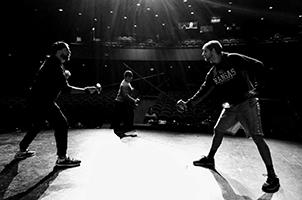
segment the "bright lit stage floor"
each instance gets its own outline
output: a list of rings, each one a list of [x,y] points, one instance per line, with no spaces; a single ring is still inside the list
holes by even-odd
[[[46,131],[39,134],[31,145],[31,149],[36,151],[36,156],[18,162],[13,160],[19,142],[25,133],[0,134],[0,141],[0,199],[9,200],[15,199],[30,200],[47,200],[119,200],[123,199],[136,200],[258,200],[262,199],[283,200],[302,200],[302,144],[270,139],[266,140],[271,150],[276,171],[280,177],[281,187],[277,193],[269,194],[261,191],[261,186],[265,180],[265,167],[252,140],[245,138],[226,136],[216,156],[216,171],[192,165],[192,161],[207,153],[211,143],[211,135],[207,134],[178,133],[162,131],[137,130],[138,137],[120,139],[109,129],[104,128],[100,129],[89,129],[69,130],[69,154],[83,161],[80,167],[65,169],[58,169],[54,168],[56,150],[54,137],[52,131]]]

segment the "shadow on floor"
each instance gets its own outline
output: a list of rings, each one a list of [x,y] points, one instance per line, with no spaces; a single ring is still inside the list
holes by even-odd
[[[221,189],[222,195],[224,199],[225,200],[235,200],[233,199],[240,200],[253,200],[252,198],[247,195],[240,195],[236,193],[230,184],[225,177],[214,168],[208,168],[213,175],[218,184]],[[264,194],[260,196],[257,200],[271,200],[273,196],[273,193],[264,193]]]
[[[14,159],[8,164],[5,167],[0,173],[0,199],[3,200],[38,200],[43,194],[47,189],[52,181],[56,179],[60,172],[67,168],[62,168],[54,167],[52,171],[43,178],[37,183],[23,192],[21,192],[15,195],[8,197],[4,199],[4,197],[5,193],[13,180],[18,173],[18,169],[19,163],[22,160],[18,159]]]

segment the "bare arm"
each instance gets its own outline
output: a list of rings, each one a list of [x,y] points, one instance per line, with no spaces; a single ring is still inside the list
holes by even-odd
[[[127,87],[122,87],[121,90],[122,90],[122,94],[127,100],[128,101],[134,104],[136,104],[140,101],[139,100],[137,97],[136,99],[131,96],[130,93],[130,89]]]
[[[67,86],[71,89],[71,93],[74,94],[89,93],[89,94],[96,93],[94,92],[100,93],[101,89],[101,87],[98,83],[96,86],[89,86],[85,87],[81,88],[83,87],[78,87],[69,85]]]

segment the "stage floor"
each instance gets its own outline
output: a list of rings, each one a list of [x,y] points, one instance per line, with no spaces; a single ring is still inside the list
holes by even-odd
[[[24,135],[24,132],[5,134],[0,134],[0,199],[9,200],[17,199],[28,200],[99,200],[119,200],[123,199],[136,200],[258,200],[302,200],[302,144],[270,139],[266,140],[271,150],[276,172],[280,178],[281,186],[280,190],[272,195],[261,191],[261,186],[266,179],[266,170],[255,145],[251,139],[236,137],[226,136],[216,156],[216,171],[192,165],[192,161],[207,153],[211,143],[211,134],[178,133],[162,131],[142,130],[135,131],[139,137],[119,139],[111,129],[103,128],[100,129],[82,129],[69,131],[69,144],[68,153],[72,156],[82,160],[81,166],[67,169],[60,169],[54,168],[56,150],[54,137],[52,131],[45,131],[39,134],[30,146],[32,150],[36,150],[36,156],[19,161],[14,161],[13,157],[18,148],[18,144]]]

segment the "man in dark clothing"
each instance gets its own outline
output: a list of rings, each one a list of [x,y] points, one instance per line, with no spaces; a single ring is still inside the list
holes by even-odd
[[[131,82],[133,78],[133,74],[130,70],[126,70],[124,73],[124,78],[121,83],[114,103],[114,115],[112,121],[111,128],[113,128],[116,135],[117,135],[121,138],[128,136],[137,136],[134,134],[126,135],[125,133],[130,131],[133,130],[134,111],[134,107],[139,103],[140,99],[138,98],[134,98],[132,93],[133,93],[134,88],[132,87]],[[121,126],[121,123],[123,123],[123,126]]]
[[[44,121],[47,120],[54,129],[57,151],[57,157],[56,166],[63,167],[72,167],[80,165],[81,161],[70,157],[67,155],[68,123],[66,118],[57,104],[56,100],[60,93],[64,91],[75,93],[79,93],[84,92],[89,93],[100,92],[100,88],[93,86],[82,88],[69,85],[67,80],[70,75],[67,70],[64,69],[64,63],[70,60],[71,52],[68,44],[59,40],[53,44],[51,48],[50,56],[46,58],[46,59],[38,71],[29,92],[29,96],[28,100],[31,117],[31,126],[22,140],[19,145],[20,149],[15,156],[16,159],[20,159],[32,156],[36,153],[27,149],[29,146],[39,132],[41,131]]]
[[[269,148],[263,137],[264,136],[261,123],[259,99],[257,97],[257,90],[259,87],[259,74],[263,69],[263,63],[253,58],[237,53],[228,53],[222,51],[222,45],[217,40],[212,40],[203,45],[202,51],[202,55],[212,66],[206,76],[205,80],[198,91],[190,98],[187,101],[179,100],[176,106],[179,111],[186,111],[188,106],[193,106],[204,99],[206,97],[213,91],[225,94],[221,99],[221,104],[223,105],[223,109],[214,128],[214,134],[211,148],[207,156],[204,156],[200,159],[193,162],[194,166],[214,167],[214,156],[222,142],[223,137],[225,132],[230,132],[234,126],[238,125],[238,122],[248,136],[252,137],[265,164],[268,175],[267,181],[262,185],[262,190],[266,192],[277,192],[280,186],[279,181],[275,173]]]

